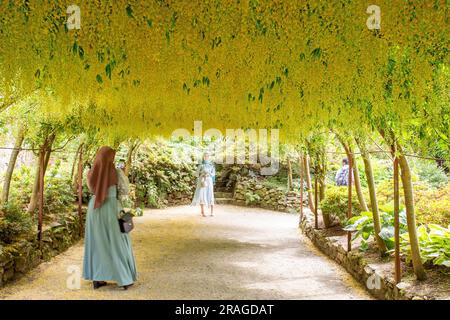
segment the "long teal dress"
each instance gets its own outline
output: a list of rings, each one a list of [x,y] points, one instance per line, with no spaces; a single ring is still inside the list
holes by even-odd
[[[117,198],[116,186],[111,186],[108,190],[108,195],[104,203],[100,208],[94,209],[95,195],[90,199],[87,215],[85,231],[85,246],[83,268],[83,278],[87,280],[96,281],[114,281],[120,286],[124,286],[132,284],[137,279],[135,262],[132,250],[131,241],[129,235],[120,231],[117,216],[121,205]]]

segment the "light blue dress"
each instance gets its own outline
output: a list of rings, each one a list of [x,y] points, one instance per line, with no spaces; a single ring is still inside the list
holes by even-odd
[[[209,162],[206,162],[199,164],[196,174],[197,178],[197,185],[195,193],[192,201],[192,205],[202,205],[213,206],[215,202],[214,197],[215,168],[213,163]]]
[[[96,281],[114,281],[120,286],[130,285],[136,281],[136,268],[129,234],[121,232],[118,223],[118,215],[121,205],[117,198],[116,186],[111,186],[108,190],[108,194],[106,200],[100,208],[94,209],[95,195],[90,199],[87,215],[85,230],[85,246],[83,266],[83,278],[87,280]]]

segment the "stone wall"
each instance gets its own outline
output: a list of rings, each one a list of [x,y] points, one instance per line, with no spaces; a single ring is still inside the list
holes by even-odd
[[[300,193],[297,191],[293,191],[287,192],[280,187],[272,187],[264,184],[263,180],[255,179],[239,179],[236,184],[233,197],[235,204],[246,206],[255,206],[278,211],[285,212],[299,212],[299,205]],[[253,202],[249,202],[249,197],[245,195],[249,193],[258,196]],[[307,204],[307,195],[305,192],[304,197],[304,204]]]
[[[22,276],[28,271],[34,268],[41,263],[49,260],[53,257],[66,250],[81,239],[83,230],[84,226],[80,226],[78,215],[75,213],[70,215],[64,224],[55,224],[43,231],[41,245],[40,247],[36,234],[28,239],[20,240],[10,245],[4,246],[0,246],[0,287],[9,281],[14,280]]]

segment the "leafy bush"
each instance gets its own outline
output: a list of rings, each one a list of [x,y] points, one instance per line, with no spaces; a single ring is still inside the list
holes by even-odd
[[[450,179],[447,175],[442,168],[438,167],[435,162],[427,160],[420,160],[416,159],[414,162],[415,166],[414,167],[418,180],[425,182],[434,188],[439,188],[443,187],[449,183]]]
[[[155,183],[150,183],[147,187],[147,205],[151,208],[160,208],[162,207],[162,203],[158,189]]]
[[[346,231],[354,232],[352,236],[352,242],[360,237],[361,237],[361,243],[360,250],[364,251],[368,249],[368,240],[375,235],[373,216],[372,212],[364,211],[358,216],[354,216],[346,221],[344,229]],[[379,235],[385,243],[388,249],[393,249],[395,244],[394,239],[394,213],[392,207],[382,206],[380,208],[381,230]],[[403,208],[399,213],[400,233],[407,232],[406,212]]]
[[[11,184],[9,201],[16,204],[21,206],[24,209],[29,202],[31,194],[32,187],[34,180],[34,170],[30,167],[26,166],[22,166],[13,172],[15,173],[12,178]]]
[[[59,174],[60,165],[60,161],[57,161],[53,166],[49,167],[49,173],[48,171],[45,178],[44,201],[44,209],[46,213],[62,214],[67,212],[72,206],[75,200],[75,195],[72,189],[70,180],[65,176]],[[22,166],[14,173],[12,181],[9,203],[15,203],[23,209],[25,209],[30,201],[31,192],[33,187],[35,177],[34,174],[35,172],[33,167]]]
[[[23,211],[20,207],[10,204],[9,204],[1,209],[2,213],[0,220],[0,242],[7,244],[12,242],[17,238],[32,231],[33,221],[30,215]]]
[[[348,205],[348,188],[340,186],[330,186],[326,188],[325,198],[321,201],[320,206],[322,213],[328,215],[333,219],[336,217],[342,222],[347,219]],[[352,195],[352,214],[357,216],[360,212],[359,203],[354,192]]]
[[[427,226],[422,225],[417,228],[419,243],[421,250],[421,256],[424,263],[428,262],[436,265],[440,265],[450,267],[450,225],[446,228],[435,224],[431,224]],[[410,261],[410,252],[409,237],[408,233],[401,234],[401,251],[407,255],[407,261]]]
[[[450,183],[438,189],[430,187],[429,185],[423,182],[415,182],[413,186],[414,193],[416,217],[419,224],[423,223],[427,224],[431,223],[443,225],[446,225],[450,223]],[[377,185],[377,195],[379,203],[384,204],[393,204],[393,180],[386,180]],[[404,203],[403,190],[400,182],[400,199],[401,203]]]
[[[426,188],[420,190],[416,189],[415,196],[416,218],[419,223],[432,224],[446,225],[450,224],[450,184],[438,189]]]
[[[258,203],[261,199],[261,197],[257,194],[250,191],[249,191],[245,193],[245,201],[246,205],[252,205]]]
[[[137,205],[144,205],[152,207],[160,207],[163,201],[170,195],[187,195],[192,196],[195,189],[196,176],[195,178],[196,166],[186,158],[186,161],[175,161],[172,155],[172,148],[163,142],[158,142],[142,146],[137,153],[130,172],[131,182],[136,185],[135,194]]]

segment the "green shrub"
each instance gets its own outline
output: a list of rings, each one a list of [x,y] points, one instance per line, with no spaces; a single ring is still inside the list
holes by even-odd
[[[22,210],[21,208],[15,205],[9,204],[7,206],[3,206],[1,210],[2,214],[0,218],[0,242],[8,244],[12,242],[19,237],[23,235],[28,234],[32,231],[33,221],[30,215]]]
[[[151,208],[161,208],[162,206],[161,200],[160,197],[157,186],[153,183],[152,183],[147,186],[147,205]]]
[[[246,192],[244,196],[245,196],[245,201],[246,205],[252,205],[258,203],[261,199],[261,198],[258,194],[251,192],[253,191],[249,191],[247,192]]]
[[[75,195],[72,189],[70,180],[59,179],[54,177],[50,177],[46,182],[45,187],[44,197],[45,195],[44,204],[45,204],[44,208],[45,212],[50,213],[64,214],[72,209],[75,199]]]
[[[30,201],[31,192],[34,181],[34,170],[30,167],[26,166],[22,166],[15,171],[12,177],[11,184],[9,200],[11,203],[15,203],[19,205],[24,209]]]
[[[325,194],[325,198],[320,202],[320,206],[322,213],[328,215],[333,219],[336,217],[342,222],[347,219],[348,205],[348,188],[344,186],[327,186]],[[359,203],[354,192],[352,195],[352,214],[357,216],[360,212]]]
[[[418,227],[417,230],[418,237],[421,250],[421,256],[424,263],[431,263],[435,265],[441,265],[450,268],[450,225],[446,228],[435,224],[431,224],[427,226],[423,225]],[[407,261],[410,261],[410,252],[409,237],[408,233],[401,234],[401,251],[407,255]]]
[[[136,185],[135,196],[136,206],[142,205],[153,207],[160,207],[165,199],[170,195],[187,195],[192,196],[195,189],[196,179],[195,174],[197,166],[189,161],[175,161],[172,155],[172,148],[163,141],[141,146],[135,157],[130,172],[131,182]]]
[[[65,214],[69,209],[70,211],[76,198],[72,188],[70,179],[66,176],[59,174],[60,164],[58,160],[50,169],[47,173],[45,178],[44,207],[45,213]],[[17,170],[16,170],[13,176],[9,201],[10,203],[14,203],[23,209],[25,209],[30,201],[33,186],[35,177],[34,176],[35,171],[32,167],[22,166]]]
[[[368,241],[370,237],[374,237],[375,234],[373,216],[372,212],[364,211],[359,216],[355,216],[347,220],[343,229],[347,231],[353,232],[352,241],[353,241],[361,237],[361,243],[360,250],[364,251],[368,249]],[[380,206],[381,231],[380,231],[379,235],[385,243],[388,249],[393,249],[395,244],[394,239],[394,211],[392,207]],[[407,231],[406,211],[402,208],[399,214],[400,229],[400,233],[408,232]]]
[[[448,175],[444,172],[442,168],[438,167],[434,161],[424,160],[415,159],[414,164],[414,171],[417,175],[417,179],[421,181],[425,182],[434,188],[439,188],[443,187],[449,183],[450,179]]]
[[[450,184],[448,184],[438,189],[430,188],[424,188],[420,190],[416,187],[415,196],[416,218],[419,224],[433,224],[446,225],[450,224]]]
[[[448,225],[450,222],[450,184],[448,184],[439,188],[433,188],[423,182],[415,182],[413,186],[415,205],[416,219],[419,224],[431,224],[429,223],[444,225]],[[386,180],[377,185],[377,196],[379,204],[393,204],[393,180]],[[403,190],[400,182],[400,199],[401,203],[404,203]]]

